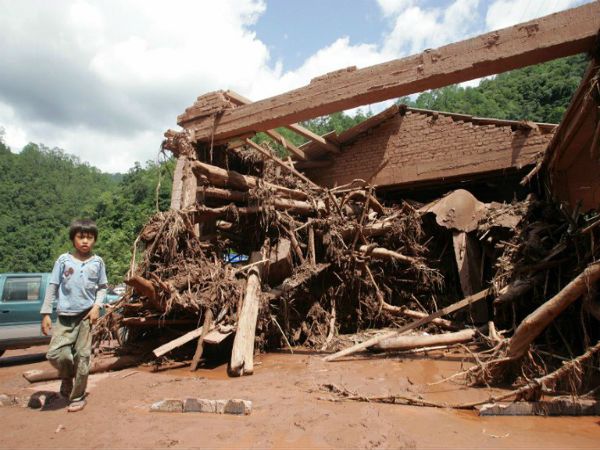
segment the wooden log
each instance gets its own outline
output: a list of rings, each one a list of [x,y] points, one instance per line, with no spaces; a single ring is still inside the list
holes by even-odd
[[[268,259],[263,260],[267,263],[264,268],[264,272],[263,276],[272,287],[279,284],[292,275],[293,269],[293,264],[291,250],[291,241],[288,239],[280,238],[275,246],[270,248]]]
[[[423,347],[442,346],[446,346],[461,343],[470,342],[477,334],[477,329],[465,329],[457,332],[431,335],[398,336],[382,340],[370,348],[377,351],[400,351]]]
[[[433,313],[424,318],[412,322],[394,331],[385,333],[379,336],[376,336],[366,341],[347,348],[324,358],[325,361],[332,361],[355,353],[375,345],[385,339],[394,337],[423,325],[430,323],[432,320],[457,311],[474,304],[486,298],[488,294],[488,289],[463,299],[455,303]]]
[[[363,253],[367,256],[377,259],[392,259],[408,263],[414,265],[418,265],[418,260],[412,257],[407,256],[400,253],[383,248],[379,247],[372,248],[372,247],[367,245],[363,245],[359,247],[359,251]]]
[[[176,325],[187,325],[196,323],[196,320],[186,319],[163,319],[157,318],[135,317],[127,317],[122,319],[121,323],[125,326],[130,327],[162,327]]]
[[[232,376],[236,376],[249,375],[253,374],[253,362],[255,338],[257,320],[260,303],[260,293],[261,289],[260,274],[258,269],[255,266],[249,273],[247,281],[245,294],[234,340],[230,364],[228,372]]]
[[[600,415],[600,402],[593,399],[581,399],[561,398],[548,401],[526,402],[501,402],[484,404],[477,408],[480,416],[583,416],[596,416]]]
[[[404,316],[409,318],[416,319],[421,319],[427,317],[429,314],[420,311],[412,310],[404,306],[397,306],[384,303],[382,309],[385,311]],[[436,318],[430,322],[442,328],[453,331],[457,330],[462,328],[461,324],[445,319],[440,318]]]
[[[308,200],[308,195],[302,191],[291,189],[264,181],[256,177],[241,174],[235,171],[225,169],[208,164],[196,161],[193,165],[192,169],[198,174],[206,176],[211,184],[218,187],[230,187],[244,191],[255,188],[262,185],[272,190],[283,197],[286,197],[298,200]]]
[[[324,138],[316,134],[304,127],[298,124],[285,125],[290,130],[315,143],[328,152],[339,154],[340,152],[339,148],[331,143],[326,141]],[[233,91],[229,90],[223,94],[233,103],[239,106],[252,103],[251,100]],[[304,157],[299,159],[306,159],[306,156],[302,150],[298,149]],[[272,132],[273,130],[268,130]]]
[[[130,278],[123,281],[128,285],[132,287],[136,293],[147,298],[152,301],[156,300],[156,292],[153,284],[149,281],[138,275],[135,275]]]
[[[310,186],[318,190],[322,190],[323,188],[315,183],[304,175],[294,169],[293,165],[289,165],[282,161],[282,160],[249,139],[246,139],[246,144],[253,148],[267,158],[271,160],[286,171],[297,177],[306,183]]]
[[[600,279],[600,263],[594,263],[588,267],[552,298],[539,307],[525,318],[517,328],[509,343],[507,356],[512,359],[518,359],[524,356],[527,352],[531,343],[535,340],[550,323],[571,304],[587,292],[591,287],[595,283]]]
[[[204,347],[204,340],[206,336],[213,326],[213,316],[212,312],[210,308],[206,308],[205,311],[204,321],[202,326],[203,330],[202,333],[198,339],[197,347],[194,355],[192,360],[190,370],[194,372],[197,368],[203,353]]]
[[[208,142],[214,134],[214,140],[220,140],[245,133],[271,129],[335,112],[483,77],[587,51],[593,47],[600,25],[600,2],[595,2],[481,35],[434,49],[428,49],[419,54],[353,71],[339,72],[315,80],[308,85],[295,90],[233,109],[227,110],[221,115],[215,127],[212,118],[196,114],[183,114],[178,117],[178,124],[194,132],[195,140]]]
[[[317,213],[311,204],[294,200],[284,199],[272,198],[265,201],[263,205],[259,206],[234,206],[238,214],[244,216],[253,214],[257,214],[264,211],[270,206],[278,210],[283,210],[295,214],[306,216],[312,216]],[[214,208],[203,206],[199,206],[195,209],[197,216],[197,220],[202,221],[207,221],[216,219],[229,218],[231,211],[229,205]]]
[[[128,355],[126,356],[103,358],[93,358],[90,367],[90,374],[101,373],[113,370],[120,370],[137,365],[142,362],[143,357],[138,355],[133,356]],[[31,383],[45,381],[57,380],[60,379],[57,369],[50,367],[52,368],[41,370],[37,369],[24,372],[23,377]]]
[[[172,350],[181,346],[201,336],[203,331],[203,327],[202,326],[197,329],[191,331],[161,346],[153,350],[153,354],[157,357],[161,357]]]
[[[232,191],[232,190],[213,187],[204,186],[202,187],[198,187],[198,192],[203,194],[205,198],[223,200],[229,202],[247,202],[250,197],[248,192],[236,191]]]

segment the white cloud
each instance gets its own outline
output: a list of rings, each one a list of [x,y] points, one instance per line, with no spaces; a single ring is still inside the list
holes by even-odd
[[[410,6],[416,3],[416,0],[376,0],[382,12],[386,17],[393,16],[398,14]]]
[[[566,9],[573,7],[578,4],[583,3],[581,0],[562,0],[546,1],[540,0],[526,3],[521,0],[496,0],[489,7],[486,14],[486,24],[489,30],[494,30],[503,28]]]
[[[416,53],[428,48],[433,48],[465,38],[477,31],[477,14],[478,0],[456,0],[444,9],[438,8],[426,9],[416,6],[412,6],[400,12],[394,19],[394,26],[391,32],[385,38],[384,51],[398,56]]]
[[[272,61],[268,48],[251,29],[267,7],[264,0],[222,0],[215,2],[188,0],[114,0],[92,1],[85,0],[21,1],[0,0],[0,105],[0,127],[5,128],[5,140],[15,151],[30,141],[63,148],[105,171],[126,171],[136,161],[154,160],[165,129],[176,128],[175,119],[197,96],[216,89],[233,89],[255,101],[305,85],[314,77],[349,66],[365,67],[465,38],[474,34],[572,6],[582,0],[555,0],[551,2],[532,2],[531,12],[515,0],[495,0],[489,7],[485,20],[478,14],[479,0],[443,0],[443,6],[429,7],[416,0],[376,0],[386,24],[380,43],[354,42],[343,36],[325,43],[296,70],[284,71],[280,62]],[[363,108],[375,112],[386,106],[388,102]]]

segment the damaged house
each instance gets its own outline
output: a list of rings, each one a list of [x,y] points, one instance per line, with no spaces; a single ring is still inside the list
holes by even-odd
[[[594,371],[581,364],[598,355],[598,300],[600,217],[600,143],[597,35],[600,25],[600,2],[593,3],[398,60],[362,69],[348,68],[317,78],[304,87],[254,103],[228,90],[203,95],[177,119],[182,131],[167,131],[164,148],[177,157],[171,211],[157,214],[143,229],[136,243],[127,283],[132,287],[116,309],[104,317],[95,337],[97,346],[107,339],[119,339],[121,354],[138,354],[133,360],[175,358],[190,359],[193,369],[214,354],[227,355],[230,375],[253,374],[253,355],[256,350],[301,346],[332,352],[326,359],[331,361],[363,350],[388,351],[468,345],[481,361],[463,374],[470,383],[491,383],[520,378],[514,396],[535,399],[554,388],[582,395],[598,386]],[[582,52],[591,54],[589,68],[562,122],[558,125],[486,118],[395,105],[340,134],[316,135],[298,122],[334,112],[481,77]],[[258,145],[250,138],[263,131],[290,156],[281,159],[266,145]],[[284,126],[308,141],[299,147],[285,140],[275,129]],[[367,338],[359,333],[379,327],[383,332]],[[358,333],[352,341],[343,336]]]

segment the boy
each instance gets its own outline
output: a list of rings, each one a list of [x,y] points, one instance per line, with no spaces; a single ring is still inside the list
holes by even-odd
[[[62,381],[59,393],[70,400],[68,411],[72,412],[82,410],[86,404],[85,396],[91,353],[91,326],[96,322],[106,294],[107,280],[104,261],[98,256],[91,253],[98,236],[98,229],[92,220],[77,220],[72,223],[69,230],[69,235],[74,248],[74,252],[61,255],[54,265],[50,281],[41,311],[42,317],[41,331],[48,336],[52,329],[51,317],[53,303],[58,297],[57,310],[58,316],[47,354],[47,358],[53,366],[57,368]]]

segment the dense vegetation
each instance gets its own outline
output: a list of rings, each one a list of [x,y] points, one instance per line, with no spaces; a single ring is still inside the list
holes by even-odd
[[[525,119],[539,122],[558,123],[567,107],[571,97],[579,84],[587,64],[586,57],[582,54],[500,74],[493,78],[485,79],[476,87],[461,87],[456,85],[421,93],[414,102],[405,97],[397,102],[420,108],[468,114],[483,117],[491,117],[501,119],[520,120]]]
[[[18,154],[14,154],[0,139],[0,272],[15,271],[50,271],[57,256],[71,248],[68,236],[68,225],[74,218],[87,217],[95,219],[100,229],[100,234],[96,250],[105,259],[110,281],[117,282],[124,274],[128,268],[131,246],[138,232],[149,216],[156,211],[156,187],[160,169],[163,173],[158,199],[160,209],[167,209],[170,202],[171,176],[168,172],[172,162],[160,165],[150,162],[144,167],[137,164],[123,176],[105,174],[58,149],[51,149],[41,145],[29,144]]]
[[[106,261],[110,281],[114,283],[120,281],[128,269],[131,247],[137,234],[150,215],[158,210],[168,209],[174,161],[170,160],[160,164],[149,162],[143,166],[138,163],[124,175],[103,173],[56,148],[51,149],[42,145],[29,144],[16,155],[4,144],[0,133],[0,272],[13,271],[50,271],[56,256],[70,248],[67,232],[68,224],[76,217],[90,217],[96,219],[100,228],[100,237],[96,250]],[[483,80],[477,88],[452,86],[423,93],[415,101],[405,98],[398,100],[416,107],[507,119],[524,119],[558,123],[580,80],[586,65],[585,58],[580,55],[502,74],[494,78]],[[321,135],[334,130],[340,132],[369,117],[360,111],[354,115],[339,113],[305,122],[304,126]],[[297,146],[305,140],[285,129],[279,129],[283,136]],[[155,192],[160,173],[162,181],[157,197]],[[267,138],[260,134],[255,140],[261,141]],[[277,151],[284,152],[280,146],[273,145]]]

